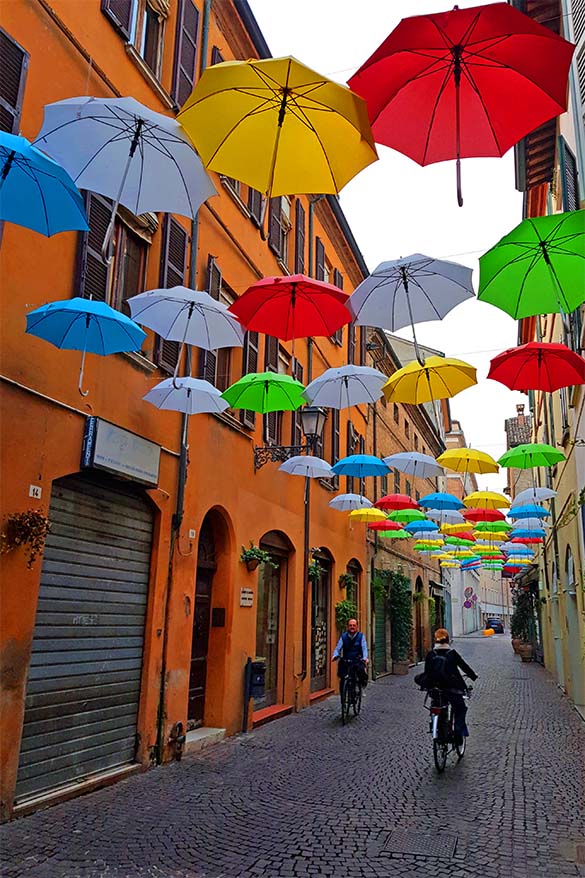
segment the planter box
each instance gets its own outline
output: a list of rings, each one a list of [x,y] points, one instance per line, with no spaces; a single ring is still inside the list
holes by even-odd
[[[529,662],[533,661],[534,653],[532,644],[528,643],[520,643],[518,646],[517,651],[521,658],[522,662]]]
[[[409,664],[408,660],[404,661],[393,661],[392,666],[392,673],[398,675],[407,675],[409,672]]]
[[[519,638],[512,638],[511,643],[514,653],[518,654],[518,648],[521,642]]]

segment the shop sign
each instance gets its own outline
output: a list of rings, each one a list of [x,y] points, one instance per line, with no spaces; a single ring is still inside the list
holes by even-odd
[[[86,422],[83,441],[81,467],[101,469],[140,483],[152,486],[158,486],[161,446],[95,416],[89,416]]]

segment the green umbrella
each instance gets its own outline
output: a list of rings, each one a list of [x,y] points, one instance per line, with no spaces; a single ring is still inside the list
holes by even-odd
[[[301,395],[305,388],[303,384],[288,375],[272,372],[247,374],[225,390],[221,395],[227,401],[231,408],[251,410],[263,414],[270,412],[296,410],[306,402]]]
[[[400,539],[411,538],[411,534],[404,530],[396,530],[392,531],[378,531],[378,536],[390,539]]]
[[[542,443],[532,443],[519,445],[511,449],[499,458],[498,463],[503,467],[522,469],[527,469],[535,467],[547,467],[552,466],[562,460],[565,460],[565,455],[553,446]]]
[[[585,210],[579,210],[553,215],[526,219],[480,258],[480,277],[478,299],[491,303],[517,319],[539,314],[572,312],[585,301]]]
[[[422,511],[415,509],[404,509],[402,510],[394,510],[389,516],[390,520],[402,523],[408,523],[415,521],[424,520],[426,516]]]
[[[485,521],[479,521],[474,524],[472,528],[476,531],[485,532],[500,532],[512,530],[512,525],[502,521],[489,522]]]
[[[459,537],[453,536],[447,536],[445,539],[445,543],[450,545],[461,546],[469,546],[473,545],[474,541],[472,540],[463,539]]]

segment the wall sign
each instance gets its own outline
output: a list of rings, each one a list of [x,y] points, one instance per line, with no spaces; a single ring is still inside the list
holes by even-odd
[[[254,594],[253,589],[249,588],[240,588],[240,607],[252,607]]]
[[[81,467],[101,469],[150,486],[158,486],[161,449],[158,445],[126,430],[94,416],[89,416],[86,422],[83,441]]]

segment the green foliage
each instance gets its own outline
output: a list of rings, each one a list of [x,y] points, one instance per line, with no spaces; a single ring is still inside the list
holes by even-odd
[[[350,588],[356,584],[356,579],[351,573],[345,572],[340,574],[338,581],[340,588]]]
[[[436,623],[436,602],[432,596],[429,600],[429,621],[431,632],[435,633],[434,632]]]
[[[344,630],[347,626],[349,620],[357,617],[357,607],[354,602],[347,600],[343,600],[335,603],[335,614],[337,625],[340,630]]]
[[[31,569],[37,557],[43,550],[50,525],[48,517],[41,510],[33,509],[23,512],[9,514],[0,541],[0,553],[4,553],[15,549],[24,545],[28,556],[27,567]]]
[[[519,638],[522,642],[532,643],[536,641],[535,599],[531,591],[527,591],[520,589],[513,593],[513,601],[514,609],[510,621],[510,629],[512,638]]]
[[[274,562],[273,558],[268,551],[263,550],[259,547],[255,546],[251,540],[250,542],[250,547],[246,548],[242,545],[242,551],[240,556],[240,560],[245,563],[249,561],[257,560],[259,563],[263,563],[273,568],[278,568],[278,564]]]
[[[391,571],[384,569],[375,569],[372,579],[372,587],[374,595],[377,599],[388,599],[391,582]]]
[[[391,632],[391,653],[393,661],[407,661],[410,651],[412,624],[412,609],[410,581],[401,571],[378,571],[385,574],[388,581],[388,598],[390,614]]]
[[[307,573],[309,581],[313,582],[317,582],[320,580],[322,573],[322,568],[318,560],[314,560],[309,564]]]

